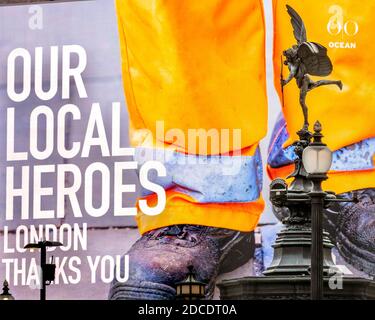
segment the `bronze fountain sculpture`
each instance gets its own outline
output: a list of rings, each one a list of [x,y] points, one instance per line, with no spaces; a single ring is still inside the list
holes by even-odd
[[[333,66],[331,61],[327,54],[327,49],[323,46],[315,42],[311,42],[307,41],[307,34],[305,25],[302,19],[296,11],[287,4],[287,10],[291,18],[291,22],[294,30],[294,35],[297,41],[297,44],[286,50],[283,53],[286,59],[283,63],[288,66],[290,73],[287,79],[284,80],[281,76],[281,83],[282,87],[286,86],[294,77],[300,90],[300,103],[303,111],[304,119],[303,131],[308,131],[309,126],[308,119],[308,109],[306,102],[307,93],[316,88],[329,85],[337,85],[342,91],[343,85],[341,81],[327,80],[321,80],[314,82],[309,76],[318,76],[322,77],[329,76],[333,70]]]

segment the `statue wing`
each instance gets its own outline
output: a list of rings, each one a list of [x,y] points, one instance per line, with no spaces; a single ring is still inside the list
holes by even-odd
[[[319,76],[323,77],[331,74],[333,70],[333,66],[331,61],[327,54],[327,49],[323,46],[317,43],[311,42],[305,42],[300,44],[298,50],[298,56],[306,68],[307,73],[313,76]]]
[[[293,27],[294,31],[294,35],[298,43],[299,44],[300,44],[307,41],[307,35],[305,25],[302,19],[299,15],[293,8],[288,5],[287,6],[287,11],[291,18],[291,23]]]

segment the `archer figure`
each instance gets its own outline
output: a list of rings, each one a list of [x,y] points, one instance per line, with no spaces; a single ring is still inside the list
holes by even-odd
[[[300,102],[304,116],[304,125],[303,130],[308,131],[309,124],[308,121],[308,108],[306,104],[306,97],[308,92],[320,86],[333,85],[337,85],[342,90],[343,86],[342,81],[322,80],[313,82],[308,75],[324,77],[329,75],[333,72],[333,67],[330,59],[327,54],[327,49],[323,46],[314,42],[308,42],[305,25],[298,13],[291,7],[287,4],[287,10],[291,18],[291,22],[294,30],[294,35],[298,43],[298,44],[290,48],[282,53],[286,58],[284,64],[288,66],[290,73],[286,80],[281,79],[281,83],[282,87],[289,83],[294,77],[300,90]]]

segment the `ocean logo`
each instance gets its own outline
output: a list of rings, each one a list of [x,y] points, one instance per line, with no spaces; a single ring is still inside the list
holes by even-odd
[[[329,42],[329,47],[339,49],[357,49],[357,43],[353,39],[360,31],[360,27],[358,22],[345,16],[343,7],[336,5],[332,5],[329,9],[330,18],[327,24],[327,30],[330,35],[334,37],[340,36],[341,38],[340,40],[334,41]]]

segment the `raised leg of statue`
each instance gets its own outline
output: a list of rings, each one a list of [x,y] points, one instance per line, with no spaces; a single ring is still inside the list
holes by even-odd
[[[310,80],[308,91],[310,91],[321,86],[333,85],[337,85],[340,89],[341,91],[343,87],[343,85],[342,81],[324,80],[322,80],[314,82]]]

